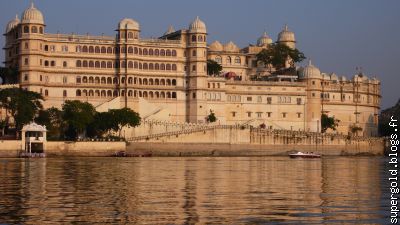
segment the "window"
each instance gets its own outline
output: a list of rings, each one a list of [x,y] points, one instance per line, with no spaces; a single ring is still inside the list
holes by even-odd
[[[28,65],[28,58],[25,58],[24,61],[24,65]]]
[[[28,26],[24,26],[23,30],[25,34],[26,33],[29,33],[29,27]]]
[[[68,52],[68,46],[64,45],[61,47],[62,51],[63,52]]]
[[[197,54],[196,50],[193,50],[192,52],[192,56],[196,56]]]
[[[262,112],[258,112],[256,113],[258,118],[261,118],[262,116]]]
[[[51,66],[55,67],[54,66],[56,65],[55,61],[51,61]]]
[[[241,60],[240,57],[237,56],[235,59],[235,64],[241,64]]]
[[[77,84],[81,83],[81,77],[78,76],[76,79],[76,83],[79,83]]]
[[[63,90],[63,97],[67,97],[67,91],[65,90]]]
[[[226,64],[231,64],[232,62],[231,58],[229,55],[226,59]]]
[[[253,112],[247,112],[248,117],[251,117],[252,113]]]
[[[196,71],[196,65],[193,65],[192,67],[192,71]]]
[[[218,64],[222,64],[222,57],[221,56],[217,56],[216,55],[215,60]]]
[[[262,102],[262,96],[258,96],[257,98],[257,102],[260,102],[258,103]]]
[[[49,94],[48,90],[45,90],[45,96],[48,96]]]
[[[232,117],[236,117],[236,112],[230,112],[232,113]]]
[[[267,112],[267,117],[271,117],[272,113],[273,112]]]
[[[67,67],[67,62],[65,60],[63,63],[63,67]]]
[[[25,49],[29,49],[28,43],[26,41],[24,47]]]
[[[40,74],[39,79],[41,82],[43,78],[42,79],[42,75],[41,76]]]
[[[271,104],[272,102],[272,97],[267,97],[267,104]]]
[[[283,112],[282,115],[283,118],[286,118],[287,114],[286,112]]]
[[[196,93],[192,93],[192,98],[195,99],[196,97]]]
[[[28,75],[26,73],[24,76],[24,81],[28,81]]]
[[[301,98],[297,98],[297,104],[300,105],[302,103],[302,99]]]
[[[315,81],[312,81],[312,85],[315,85]]]
[[[196,35],[192,35],[192,39],[191,37],[192,42],[196,42]]]
[[[247,97],[247,101],[251,101],[250,102],[252,101],[252,97]]]
[[[39,33],[42,34],[43,34],[43,27],[39,27]]]
[[[31,28],[31,32],[34,33],[38,33],[38,30],[36,26],[34,26]]]
[[[55,46],[53,45],[50,46],[50,51],[53,52],[55,52]]]
[[[67,77],[65,75],[63,78],[63,82],[64,84],[67,83]]]
[[[297,114],[298,118],[301,118],[301,114],[303,113],[298,112]]]

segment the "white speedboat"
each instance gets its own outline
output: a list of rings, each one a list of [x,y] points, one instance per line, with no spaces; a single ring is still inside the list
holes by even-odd
[[[321,155],[316,153],[310,152],[304,152],[306,153],[301,152],[298,152],[294,153],[288,155],[292,158],[320,158],[321,156]]]

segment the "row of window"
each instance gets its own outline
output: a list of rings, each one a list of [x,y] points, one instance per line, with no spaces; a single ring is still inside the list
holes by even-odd
[[[128,90],[128,97],[140,97],[154,99],[166,99],[164,98],[170,99],[174,99],[178,98],[176,92],[153,91],[146,91]],[[111,91],[113,90],[93,90],[80,89],[76,90],[76,97],[112,97],[125,96],[125,90],[121,90],[120,92],[117,90]]]
[[[220,83],[208,83],[208,88],[212,88],[211,87],[215,89],[216,88],[220,88]]]
[[[256,113],[250,112],[246,112],[247,116],[248,117],[250,118],[254,116],[252,115],[256,115],[257,118],[263,118],[265,116],[269,118],[272,117],[272,112],[266,112],[265,114],[262,112],[254,112]],[[286,112],[282,112],[281,115],[282,118],[286,118],[288,115],[288,113]],[[238,112],[231,112],[231,116],[234,117],[236,117],[238,114]],[[295,113],[297,114],[297,118],[301,118],[302,113],[300,112]]]
[[[76,67],[80,67],[99,68],[131,68],[147,70],[170,70],[175,71],[177,70],[177,66],[176,64],[162,63],[145,63],[129,61],[126,64],[126,61],[120,61],[122,62],[117,61],[113,62],[114,61],[97,61],[77,60],[76,63]]]
[[[176,79],[161,79],[155,78],[157,79],[149,78],[136,78],[129,77],[128,80],[128,84],[150,85],[176,86],[178,84],[177,83]],[[105,78],[107,77],[95,77],[89,76],[91,77],[83,76],[84,77],[78,76],[76,79],[76,83],[80,84],[81,83],[110,84],[120,84],[118,83],[124,84],[126,79],[124,78],[126,77],[122,77],[120,81],[117,77],[111,78],[112,77]]]
[[[126,53],[139,55],[162,56],[177,56],[177,51],[168,49],[167,50],[163,49],[159,49],[131,47],[126,48],[124,47],[108,47],[102,46],[104,47],[94,46],[88,46],[84,45],[86,46],[76,46],[76,52],[104,54],[115,54],[122,53],[122,54]],[[46,51],[46,46],[45,49]]]
[[[229,64],[228,65],[232,64],[232,58],[231,56],[227,56],[225,60],[225,64]],[[234,64],[236,64],[240,65],[241,63],[241,58],[238,56],[237,55],[234,59]],[[222,57],[220,56],[216,56],[215,59],[216,62],[220,64],[222,64]]]
[[[228,95],[226,99],[230,102],[241,102],[241,96],[239,95]],[[278,103],[291,103],[291,97],[285,96],[279,96],[278,99]],[[272,104],[272,97],[267,97],[266,99],[266,103],[268,104]],[[256,99],[258,103],[263,102],[263,100],[262,96],[257,96]],[[302,105],[302,98],[296,98],[296,104],[300,105],[301,103]],[[251,96],[247,96],[246,99],[247,102],[251,102],[253,101],[253,97]]]
[[[191,41],[194,42],[206,42],[206,35],[192,35],[191,37]]]
[[[29,26],[24,26],[23,29],[23,33],[38,33],[43,34],[44,30],[43,32],[43,27],[39,27],[39,28],[36,26],[32,26],[30,29]]]

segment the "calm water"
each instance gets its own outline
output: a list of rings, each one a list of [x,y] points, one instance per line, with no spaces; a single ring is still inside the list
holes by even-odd
[[[386,164],[383,158],[375,157],[330,157],[319,159],[291,159],[287,157],[231,157],[211,158],[58,158],[36,159],[0,159],[0,223],[13,224],[70,224],[91,224],[95,222],[103,224],[276,224],[388,224],[387,211],[388,200],[386,176]]]

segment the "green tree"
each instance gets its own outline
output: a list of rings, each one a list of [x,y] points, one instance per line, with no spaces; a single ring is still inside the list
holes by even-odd
[[[210,75],[218,75],[220,74],[222,70],[222,66],[217,62],[213,60],[209,60],[211,59],[207,60],[207,74]]]
[[[138,113],[128,108],[124,108],[120,109],[113,109],[109,111],[111,113],[112,129],[113,130],[118,133],[119,137],[121,137],[121,132],[123,128],[127,126],[134,127],[140,125],[140,121],[141,119]]]
[[[216,117],[214,112],[211,110],[210,109],[210,113],[206,118],[207,122],[208,122],[212,123],[217,121],[217,117]]]
[[[114,126],[114,121],[113,114],[109,111],[107,112],[97,112],[94,117],[94,119],[92,123],[88,125],[87,133],[89,137],[101,137],[106,133],[112,130]]]
[[[325,133],[327,129],[337,130],[336,129],[336,128],[338,125],[340,121],[340,120],[335,119],[334,116],[330,117],[328,115],[324,114],[322,114],[321,117],[321,129],[322,133]]]
[[[3,80],[3,83],[8,84],[14,84],[18,83],[18,72],[17,68],[14,68],[0,67],[0,75]]]
[[[297,63],[302,61],[306,58],[302,52],[301,52],[297,49],[293,49],[283,44],[278,43],[274,43],[269,45],[267,49],[264,49],[259,52],[256,56],[256,58],[258,62],[262,62],[265,66],[266,67],[268,65],[272,65],[276,70],[280,70],[284,68],[285,68],[285,64],[288,58],[290,58],[289,63],[290,61],[291,67],[294,67],[296,62]]]
[[[89,103],[76,100],[70,101],[72,100],[68,100],[62,105],[63,113],[62,117],[67,126],[66,133],[67,138],[75,140],[79,135],[83,135],[87,128],[89,124],[91,124],[94,120],[95,112],[95,108]]]
[[[16,133],[17,139],[19,136],[19,132],[22,128],[24,124],[31,122],[38,112],[42,107],[42,103],[43,97],[38,93],[18,88],[9,88],[5,89],[0,89],[0,107],[4,108],[13,117],[14,121],[14,125],[16,129]],[[6,126],[10,126],[9,121],[8,113],[6,113]]]
[[[63,134],[64,126],[63,120],[62,111],[54,107],[44,110],[40,110],[37,117],[35,118],[35,122],[39,124],[45,125],[48,131],[47,135],[49,140],[50,139],[58,139],[62,138]]]

